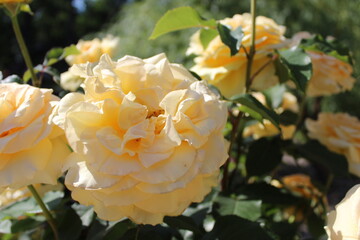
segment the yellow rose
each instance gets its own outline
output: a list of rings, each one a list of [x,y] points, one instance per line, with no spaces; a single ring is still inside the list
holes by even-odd
[[[307,128],[309,132],[309,137],[317,140],[327,147],[330,150],[337,153],[345,155],[348,161],[349,165],[349,171],[355,175],[360,176],[360,121],[355,117],[351,116],[346,113],[320,113],[317,120],[307,119],[305,123]]]
[[[199,56],[195,58],[195,65],[191,70],[195,72],[200,76],[211,84],[219,88],[222,94],[226,97],[230,97],[237,94],[243,93],[245,90],[247,59],[244,50],[241,48],[237,54],[233,56],[230,55],[230,49],[222,43],[220,36],[215,37],[208,45],[205,50],[200,41],[200,35],[198,31],[191,39],[190,47],[187,52],[189,54],[194,53]],[[273,20],[259,15],[256,19],[256,52],[253,63],[251,73],[252,75],[257,72],[266,65],[266,66],[255,78],[251,86],[252,89],[258,90],[262,90],[274,85],[279,81],[275,74],[275,69],[273,64],[265,65],[272,59],[268,55],[274,52],[274,50],[285,46],[286,40],[284,36],[285,28],[276,24]],[[246,13],[241,15],[234,15],[233,18],[227,18],[220,21],[223,24],[229,26],[234,30],[238,27],[242,27],[244,34],[242,45],[249,51],[251,43],[251,15]]]
[[[295,195],[302,197],[311,201],[312,206],[313,206],[316,213],[319,214],[324,213],[324,209],[322,205],[317,203],[326,201],[322,194],[312,183],[310,177],[304,174],[299,173],[285,176],[281,178],[281,183],[277,180],[272,180],[271,183],[274,186],[278,188],[286,188]],[[308,211],[306,205],[301,204],[299,205],[295,205],[288,207],[284,208],[284,215],[285,219],[290,219],[288,218],[293,217],[295,221],[299,222],[303,221]]]
[[[244,129],[243,136],[246,137],[252,136],[254,139],[258,139],[264,137],[274,136],[280,133],[279,129],[268,120],[264,119],[262,124],[258,122],[254,124],[248,126]],[[289,110],[294,112],[298,112],[299,108],[296,97],[288,92],[284,92],[283,99],[281,105],[278,109],[274,110],[279,114],[286,110]],[[286,126],[284,125],[280,125],[281,130],[283,139],[291,139],[296,129],[296,125],[290,125]],[[256,92],[252,95],[263,104],[266,105],[265,97],[261,92]]]
[[[313,75],[308,84],[307,95],[312,97],[329,95],[334,94],[350,90],[354,87],[355,79],[351,75],[353,70],[351,65],[336,58],[332,56],[319,52],[308,51],[308,53],[311,58],[313,69]]]
[[[105,53],[111,56],[112,56],[119,43],[119,38],[108,35],[108,36],[101,40],[97,38],[94,39],[89,41],[80,40],[77,44],[76,46],[77,48],[80,52],[80,54],[67,56],[66,59],[69,65],[78,64],[89,62],[96,62],[100,60],[101,55],[105,54]]]
[[[327,226],[325,227],[329,240],[341,240],[360,239],[360,189],[360,185],[356,185],[349,190],[344,198],[340,203],[336,205],[335,210],[331,211],[328,215],[328,219]]]
[[[27,85],[14,84],[0,84],[0,169],[0,188],[18,188],[26,186],[30,184],[41,183],[56,184],[58,178],[61,174],[62,163],[70,152],[66,144],[66,140],[62,130],[51,123],[51,113],[54,105],[58,102],[58,98],[51,94],[53,90],[32,87]]]
[[[338,59],[334,57],[321,52],[311,51],[307,51],[307,53],[310,57],[312,62],[313,73],[312,77],[308,83],[307,92],[307,96],[313,97],[324,96],[335,94],[346,91],[352,89],[354,85],[356,80],[352,77],[353,69],[351,65]],[[300,32],[295,34],[292,38],[291,46],[298,46],[302,39],[308,39],[314,36],[307,32]]]
[[[143,60],[128,55],[114,63],[106,54],[94,68],[84,69],[87,75],[84,85],[85,94],[73,93],[67,95],[60,102],[54,122],[65,129],[66,136],[74,152],[69,158],[66,168],[68,172],[65,179],[65,184],[72,192],[72,197],[84,205],[92,205],[100,218],[107,220],[118,220],[126,216],[140,224],[160,224],[165,215],[173,216],[181,214],[191,202],[200,202],[213,186],[217,185],[219,168],[227,158],[227,145],[222,134],[227,118],[227,107],[207,86],[203,81],[198,81],[181,65],[169,63],[164,53],[151,58]]]

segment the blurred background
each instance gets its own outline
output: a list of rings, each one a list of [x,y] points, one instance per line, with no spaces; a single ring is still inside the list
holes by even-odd
[[[80,38],[87,39],[104,36],[109,33],[121,37],[120,46],[115,58],[118,58],[127,54],[145,58],[164,51],[172,62],[176,62],[191,66],[191,59],[185,55],[190,36],[195,30],[185,30],[166,35],[154,40],[148,40],[157,20],[168,10],[176,7],[188,5],[196,9],[203,17],[219,19],[232,16],[237,13],[249,12],[250,0],[92,0],[33,0],[31,7],[35,15],[33,16],[24,13],[20,15],[20,23],[35,66],[42,61],[47,51],[54,47],[64,47],[77,42]],[[291,0],[287,1],[269,0],[258,0],[258,7],[257,14],[272,18],[278,23],[287,26],[286,36],[290,37],[295,33],[301,31],[307,31],[335,37],[352,51],[355,61],[355,77],[359,78],[360,68],[356,59],[360,59],[360,50],[356,47],[360,39],[360,18],[356,17],[360,10],[360,0],[352,0],[345,1],[337,0]],[[0,18],[1,35],[0,40],[0,69],[5,77],[12,74],[22,75],[25,70],[25,66],[16,43],[9,18],[2,12]],[[360,102],[360,85],[358,82],[353,91],[332,96],[325,99],[323,108],[327,111],[345,111],[360,117],[360,108],[355,107],[354,101]],[[64,62],[56,65],[60,72],[65,71],[67,66]]]

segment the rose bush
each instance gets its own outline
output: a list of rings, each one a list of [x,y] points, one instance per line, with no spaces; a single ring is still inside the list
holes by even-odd
[[[224,102],[220,101],[216,95],[210,91],[204,82],[197,81],[188,71],[178,64],[170,64],[163,53],[151,58],[143,60],[135,57],[127,56],[113,63],[108,55],[103,55],[99,63],[94,67],[88,65],[83,74],[87,75],[84,85],[85,94],[73,93],[66,96],[60,102],[54,122],[64,129],[68,140],[74,152],[69,158],[66,168],[68,172],[65,181],[66,186],[72,191],[72,197],[84,205],[92,205],[100,218],[108,220],[118,220],[124,217],[128,217],[137,223],[159,224],[165,215],[180,215],[191,202],[200,202],[213,186],[217,185],[219,168],[227,158],[227,145],[222,134],[222,130],[226,122],[227,110]]]
[[[30,184],[41,183],[56,184],[58,177],[62,174],[61,170],[64,160],[70,152],[66,144],[66,140],[63,131],[52,123],[52,110],[59,99],[50,93],[53,91],[49,89],[42,89],[26,85],[14,84],[0,84],[0,111],[1,109],[0,121],[0,188],[18,188],[26,186]]]
[[[327,225],[325,228],[328,236],[330,240],[341,240],[360,239],[360,231],[359,227],[360,221],[360,185],[355,185],[349,190],[344,198],[340,203],[336,205],[335,210],[331,211],[328,215],[328,220]]]
[[[324,145],[330,150],[337,153],[345,155],[348,161],[349,167],[349,171],[355,175],[360,176],[360,122],[357,118],[350,115],[346,113],[320,113],[318,116],[318,120],[307,119],[305,124],[309,132],[309,137],[317,140]]]
[[[205,49],[200,40],[200,31],[193,35],[187,54],[193,53],[199,56],[194,59],[196,65],[190,69],[196,73],[211,84],[219,88],[222,94],[227,97],[230,97],[237,94],[244,93],[245,89],[247,61],[246,53],[242,47],[236,55],[231,56],[229,47],[222,42],[220,36],[216,36]],[[275,73],[275,66],[267,63],[272,60],[270,54],[274,53],[274,50],[286,46],[287,42],[284,36],[285,27],[278,25],[271,19],[259,15],[256,19],[256,38],[255,43],[256,53],[254,57],[253,64],[251,71],[252,76],[262,68],[253,81],[251,87],[256,90],[262,90],[274,85],[279,81]],[[230,18],[226,18],[220,21],[221,24],[228,26],[233,30],[241,26],[244,36],[242,40],[242,45],[249,51],[251,43],[251,15],[246,13],[241,15],[237,14]]]

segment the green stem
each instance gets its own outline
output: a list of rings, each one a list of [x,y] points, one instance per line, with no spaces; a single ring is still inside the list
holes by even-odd
[[[56,226],[55,221],[53,217],[49,211],[44,203],[36,190],[33,185],[28,185],[28,188],[32,194],[36,201],[39,205],[42,210],[44,215],[52,230],[53,231],[55,240],[59,240],[58,232]]]
[[[248,56],[248,60],[246,74],[246,91],[248,91],[251,85],[252,80],[251,77],[251,73],[252,65],[254,57],[256,51],[255,47],[256,31],[256,0],[251,0],[251,14],[252,18],[251,37],[251,43],[250,50]]]
[[[248,53],[244,47],[244,49],[248,62],[247,61],[246,79],[245,92],[249,91],[252,80],[251,76],[251,72],[253,60],[255,54],[255,50],[256,20],[256,0],[251,0],[251,13],[252,17],[251,36],[251,43],[250,50]],[[222,188],[223,191],[226,191],[228,185],[229,177],[229,163],[231,159],[231,151],[234,143],[238,135],[238,130],[240,121],[244,117],[244,113],[240,112],[236,117],[232,125],[233,127],[231,134],[230,140],[230,144],[228,152],[229,157],[225,163],[223,167]]]
[[[33,66],[30,56],[23,37],[18,21],[16,14],[11,17],[12,26],[18,43],[23,57],[26,65],[30,72],[33,83],[34,86],[39,87],[41,86],[41,82],[37,79]]]

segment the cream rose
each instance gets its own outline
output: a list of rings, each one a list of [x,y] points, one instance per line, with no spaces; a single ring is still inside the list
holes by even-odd
[[[198,31],[191,39],[190,47],[187,52],[189,54],[193,53],[200,56],[195,58],[195,65],[191,70],[195,72],[200,76],[211,84],[219,88],[222,94],[227,97],[242,93],[245,91],[247,60],[244,50],[241,48],[237,54],[233,56],[230,55],[230,49],[221,42],[220,36],[215,37],[208,45],[205,50],[200,41],[200,35]],[[258,90],[262,90],[274,85],[279,81],[275,74],[275,69],[273,64],[266,65],[271,59],[268,55],[274,52],[274,50],[285,46],[286,39],[283,35],[285,31],[285,27],[277,25],[273,20],[259,15],[256,19],[256,52],[251,71],[252,75],[257,72],[263,67],[266,66],[255,78],[251,86],[252,89]],[[233,30],[241,26],[244,33],[242,44],[246,49],[248,53],[251,43],[251,15],[246,13],[241,15],[235,15],[231,18],[227,18],[219,22],[230,27]]]
[[[305,123],[307,128],[309,132],[309,137],[317,140],[327,147],[330,150],[337,153],[345,155],[348,161],[349,165],[349,171],[355,175],[360,176],[360,121],[355,117],[349,115],[345,113],[320,113],[317,120],[307,119]]]
[[[310,51],[306,51],[310,57],[312,62],[313,74],[311,78],[308,83],[307,92],[307,96],[313,97],[324,96],[335,94],[346,91],[352,89],[356,81],[355,78],[352,77],[353,69],[351,65],[334,57],[322,52]],[[292,38],[291,46],[298,46],[302,39],[308,39],[314,36],[307,32],[300,32],[295,34]]]
[[[61,174],[62,164],[70,151],[67,146],[65,137],[63,131],[59,128],[51,123],[51,113],[54,105],[58,102],[58,98],[51,94],[53,90],[32,87],[28,85],[14,84],[0,84],[0,160],[0,189],[9,187],[14,188],[18,188],[26,186],[30,184],[41,183],[56,184],[58,178]]]
[[[308,53],[311,58],[313,69],[313,75],[308,84],[307,95],[313,97],[319,96],[323,96],[335,94],[346,91],[352,89],[356,80],[351,76],[353,71],[352,67],[351,65],[336,58],[332,56],[319,52],[308,51]]]
[[[280,133],[279,129],[268,120],[264,119],[262,124],[258,122],[254,124],[248,126],[244,129],[243,136],[246,137],[252,136],[254,139],[258,139],[262,137],[267,137],[276,135]],[[279,114],[286,110],[289,110],[295,113],[299,112],[299,108],[296,97],[290,93],[286,92],[285,91],[282,102],[278,109],[274,110]],[[280,127],[283,139],[291,139],[296,129],[296,125],[290,125],[286,126],[280,124]],[[261,92],[256,92],[252,95],[264,105],[266,105],[265,97]]]
[[[181,214],[191,202],[200,202],[213,186],[217,185],[219,168],[227,158],[227,145],[222,134],[227,118],[227,109],[225,103],[212,93],[204,82],[198,81],[185,69],[180,65],[169,63],[164,53],[144,60],[128,55],[114,63],[106,54],[95,67],[84,69],[87,75],[84,85],[85,94],[73,93],[69,94],[62,99],[57,110],[58,114],[54,119],[57,124],[65,129],[66,136],[74,152],[69,158],[65,183],[71,191],[74,199],[85,205],[92,205],[100,218],[107,220],[116,220],[127,217],[140,224],[160,224],[165,215],[173,216]]]
[[[354,185],[347,193],[343,200],[337,205],[336,204],[335,210],[331,211],[328,215],[328,219],[327,226],[325,227],[329,240],[343,240],[360,239],[360,185]]]
[[[63,89],[71,91],[76,91],[84,81],[84,78],[83,78],[78,75],[77,75],[71,71],[71,67],[69,70],[61,74],[60,77],[60,85]]]
[[[75,55],[71,55],[67,57],[66,58],[66,62],[67,61],[69,65],[78,64],[89,62],[96,62],[100,60],[101,55],[106,53],[107,54],[111,56],[113,55],[119,43],[119,38],[108,35],[108,36],[102,39],[95,38],[95,39],[87,41],[81,40],[77,43],[76,47],[80,52],[80,54]]]

